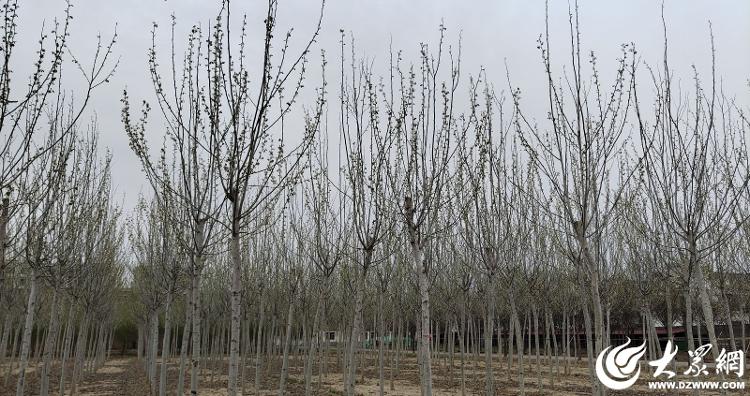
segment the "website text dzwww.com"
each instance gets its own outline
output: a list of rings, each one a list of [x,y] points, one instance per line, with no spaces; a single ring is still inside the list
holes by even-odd
[[[745,382],[741,381],[694,381],[696,382],[688,381],[678,381],[674,382],[666,381],[661,382],[649,382],[648,385],[649,389],[665,390],[684,389],[745,389]]]

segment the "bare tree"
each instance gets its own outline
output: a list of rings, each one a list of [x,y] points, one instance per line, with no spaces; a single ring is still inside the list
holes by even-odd
[[[746,219],[737,220],[735,212],[748,188],[750,180],[748,153],[740,148],[745,147],[742,121],[733,117],[737,106],[726,98],[716,80],[716,53],[711,30],[711,74],[709,87],[705,89],[697,71],[694,67],[694,89],[684,99],[673,85],[674,77],[669,65],[666,23],[664,21],[664,56],[662,69],[652,72],[652,80],[657,93],[653,120],[649,121],[639,110],[637,114],[640,128],[654,130],[653,139],[645,140],[643,144],[654,146],[645,160],[647,194],[655,213],[648,234],[652,235],[665,229],[675,238],[661,239],[665,249],[677,251],[682,258],[681,275],[685,308],[685,320],[689,348],[694,350],[691,285],[697,289],[703,316],[711,343],[717,345],[714,314],[709,283],[705,274],[705,260],[729,239]],[[718,358],[718,348],[712,348],[714,358]]]
[[[517,134],[528,155],[548,184],[539,203],[541,207],[553,197],[559,204],[554,216],[562,220],[566,227],[557,231],[567,236],[576,266],[587,280],[589,291],[584,313],[587,335],[595,344],[588,342],[590,373],[594,394],[602,391],[593,373],[593,356],[602,350],[605,338],[604,319],[601,297],[601,275],[606,262],[598,253],[603,230],[614,215],[614,208],[623,187],[631,178],[632,172],[615,181],[621,184],[617,191],[608,194],[611,174],[619,174],[616,167],[618,156],[624,152],[627,135],[628,116],[634,103],[635,60],[631,61],[635,49],[630,45],[623,45],[613,83],[609,92],[603,91],[597,67],[597,58],[592,51],[589,57],[591,68],[590,76],[584,77],[578,7],[577,2],[569,13],[571,74],[565,73],[563,77],[569,84],[557,83],[550,50],[551,44],[548,21],[545,33],[538,43],[548,84],[548,127],[543,129],[523,113],[520,106],[521,90],[513,87],[514,117]],[[590,316],[593,311],[593,323],[591,327]]]
[[[454,106],[455,93],[459,85],[460,69],[460,48],[455,54],[450,46],[447,50],[447,55],[450,59],[447,82],[441,82],[441,67],[445,50],[443,41],[445,28],[440,26],[440,38],[436,54],[431,53],[425,43],[421,45],[420,73],[416,74],[411,69],[407,72],[401,69],[400,60],[396,64],[397,79],[393,82],[399,84],[400,96],[387,110],[393,118],[393,130],[399,137],[400,144],[394,157],[397,167],[390,173],[394,192],[404,196],[400,211],[404,224],[411,255],[412,264],[417,277],[420,296],[420,326],[421,332],[419,338],[420,382],[425,396],[432,395],[430,292],[430,270],[435,265],[427,260],[427,253],[431,240],[445,225],[440,223],[438,213],[452,197],[447,187],[450,174],[450,165],[455,149],[451,144],[452,136],[458,129]]]
[[[362,325],[363,302],[367,277],[373,263],[375,251],[388,235],[392,227],[393,217],[389,214],[387,191],[387,170],[390,157],[390,135],[395,120],[391,114],[381,119],[381,95],[387,95],[384,87],[378,85],[368,65],[357,60],[353,39],[351,43],[351,66],[345,68],[344,37],[343,32],[341,36],[340,128],[345,161],[343,168],[346,187],[342,192],[346,201],[346,209],[351,221],[352,237],[355,251],[361,251],[361,258],[358,253],[353,260],[353,283],[354,300],[351,332],[347,349],[345,373],[345,391],[347,395],[354,395],[356,379],[357,353]]]
[[[208,43],[208,62],[209,88],[206,94],[208,118],[208,137],[215,143],[210,154],[217,163],[217,174],[225,200],[226,220],[220,223],[230,232],[229,251],[232,267],[232,307],[228,389],[231,396],[237,393],[241,311],[240,302],[242,263],[240,256],[240,241],[248,216],[271,202],[273,197],[281,193],[289,179],[294,178],[320,119],[323,100],[318,100],[318,108],[307,121],[303,135],[298,143],[290,149],[285,147],[285,118],[292,108],[302,88],[307,55],[318,35],[322,18],[322,10],[315,30],[298,56],[292,56],[287,49],[291,31],[282,41],[280,54],[273,54],[274,34],[276,29],[278,5],[275,0],[269,0],[267,9],[261,61],[261,74],[253,89],[249,75],[245,42],[247,33],[245,21],[242,25],[239,45],[232,41],[230,2],[227,0],[216,19],[213,34]],[[285,88],[290,88],[290,92],[285,94]]]

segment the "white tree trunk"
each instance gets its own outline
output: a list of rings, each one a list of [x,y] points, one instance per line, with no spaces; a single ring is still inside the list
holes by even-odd
[[[305,368],[305,396],[312,396],[312,368],[318,348],[320,328],[320,313],[322,306],[324,292],[322,286],[321,286],[314,316],[313,327],[308,346]]]
[[[74,364],[72,384],[72,396],[78,395],[78,386],[81,380],[83,372],[84,357],[85,351],[85,346],[88,335],[88,331],[90,316],[88,310],[84,310],[82,322],[79,327],[79,332],[76,343],[76,349],[74,359]]]
[[[228,380],[228,396],[237,396],[237,384],[239,357],[240,339],[240,326],[241,308],[240,304],[241,290],[241,268],[240,245],[240,237],[239,233],[233,231],[231,238],[229,242],[229,250],[232,267],[231,290],[231,314],[230,347],[229,371]]]
[[[286,383],[288,375],[289,361],[289,353],[291,342],[294,307],[295,303],[293,297],[290,297],[285,338],[283,349],[283,357],[279,388],[279,396],[286,396]]]
[[[201,307],[200,300],[201,274],[205,258],[203,253],[203,249],[205,244],[205,222],[199,221],[196,224],[195,238],[197,247],[197,251],[194,255],[194,265],[192,273],[191,285],[192,301],[192,336],[191,359],[191,396],[198,396],[198,391],[201,350]]]
[[[371,250],[365,250],[363,271],[359,279],[357,279],[355,294],[354,314],[348,348],[348,352],[345,358],[346,364],[344,373],[345,381],[345,392],[347,396],[354,396],[356,380],[356,371],[357,361],[356,356],[359,344],[363,306],[364,285],[367,275],[367,270],[371,262],[372,254]]]
[[[151,394],[156,394],[156,390],[157,380],[156,376],[157,368],[158,344],[158,338],[159,318],[158,311],[154,311],[151,316],[150,323],[150,331],[148,340],[149,344],[148,359],[148,371]]]
[[[266,288],[262,289],[259,304],[259,317],[256,334],[256,363],[255,372],[255,395],[260,396],[260,381],[262,365],[262,355],[263,357],[262,349],[263,339],[262,337],[265,318],[265,311],[264,306],[265,302]]]
[[[192,310],[192,296],[188,293],[186,296],[186,301],[191,301],[188,308],[186,311],[186,316],[184,325],[180,350],[180,361],[177,391],[177,395],[182,396],[184,391],[185,369],[189,344]]]
[[[162,346],[161,367],[159,387],[159,396],[166,396],[166,391],[167,375],[169,354],[170,352],[170,341],[171,319],[171,314],[170,312],[172,300],[172,293],[170,290],[167,294],[164,312],[164,330]]]
[[[484,342],[485,350],[485,364],[486,368],[485,379],[486,387],[485,391],[487,396],[494,396],[495,389],[494,384],[494,377],[492,361],[492,354],[493,350],[492,346],[494,323],[494,313],[495,309],[494,292],[494,276],[489,273],[488,279],[486,303],[487,308],[485,320],[485,338]]]
[[[66,372],[67,363],[72,345],[73,335],[74,304],[71,303],[70,306],[65,329],[61,362],[59,389],[59,395],[64,396]]]
[[[12,323],[12,316],[11,312],[6,312],[4,322],[2,335],[0,339],[0,364],[3,364],[6,356],[7,350],[8,340],[10,336]]]
[[[424,390],[424,396],[432,396],[432,381],[431,358],[430,343],[431,345],[430,322],[430,300],[429,291],[430,287],[426,264],[423,249],[416,244],[412,244],[412,254],[415,266],[418,270],[421,316],[421,334],[420,351],[423,367],[421,382]]]
[[[512,320],[514,328],[514,332],[516,339],[516,347],[518,354],[518,375],[519,391],[520,395],[525,395],[525,389],[524,366],[523,357],[524,353],[523,334],[522,330],[520,327],[520,322],[514,298],[511,293],[510,299]],[[512,349],[508,352],[512,354]]]
[[[698,252],[696,242],[692,235],[688,235],[688,246],[690,258],[693,264],[692,267],[695,272],[695,279],[698,289],[700,297],[703,316],[705,321],[710,343],[714,346],[711,350],[715,361],[718,361],[720,353],[714,325],[714,316],[709,295],[707,283],[704,276],[703,271],[698,260]]]
[[[29,356],[33,323],[38,291],[38,281],[35,270],[32,270],[31,279],[31,285],[28,300],[21,346],[19,361],[20,363],[16,391],[16,396],[23,396],[24,394],[26,367],[27,368]]]
[[[59,319],[59,309],[57,299],[57,288],[54,288],[53,291],[51,303],[49,328],[46,339],[44,349],[42,375],[41,373],[40,396],[47,396],[49,392],[49,374],[51,367],[52,356],[54,352],[58,335]]]
[[[378,295],[378,333],[379,339],[378,365],[379,385],[379,395],[382,396],[384,395],[384,343],[385,339],[384,335],[385,331],[384,319],[383,304],[383,299],[384,291],[381,291]]]

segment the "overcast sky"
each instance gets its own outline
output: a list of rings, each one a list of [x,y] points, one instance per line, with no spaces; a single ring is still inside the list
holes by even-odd
[[[463,39],[463,71],[473,75],[484,65],[490,79],[501,88],[505,87],[505,62],[514,83],[523,88],[525,102],[542,103],[545,99],[544,75],[536,45],[537,38],[544,30],[544,2],[528,0],[493,1],[401,0],[326,0],[322,34],[317,48],[324,48],[332,59],[338,53],[339,29],[355,36],[360,55],[387,63],[389,40],[395,49],[403,49],[407,60],[416,60],[419,42],[436,43],[438,25],[444,20],[448,40],[455,44],[460,32]],[[119,197],[124,197],[126,210],[133,204],[139,192],[146,190],[137,160],[129,149],[120,121],[121,92],[126,85],[134,102],[143,99],[153,102],[153,94],[147,74],[147,50],[150,44],[152,22],[159,23],[159,44],[166,52],[168,47],[170,15],[174,13],[178,22],[178,40],[183,41],[184,34],[194,23],[209,26],[220,7],[220,0],[72,0],[75,6],[71,46],[80,58],[89,59],[94,48],[96,34],[111,35],[117,23],[120,37],[115,50],[121,61],[116,75],[109,84],[96,92],[91,110],[96,112],[101,132],[101,142],[113,152],[113,175]],[[666,0],[665,5],[672,68],[684,80],[690,81],[692,63],[706,76],[710,72],[709,20],[713,23],[717,52],[717,66],[726,91],[747,107],[750,102],[750,0]],[[655,65],[661,61],[662,45],[661,2],[652,0],[608,1],[580,0],[583,47],[596,51],[603,75],[609,75],[622,43],[635,42],[644,61]],[[19,66],[30,64],[42,21],[49,23],[65,9],[63,0],[20,0],[20,33],[18,57]],[[298,45],[313,28],[320,4],[313,0],[280,0],[279,30],[294,26]],[[550,0],[550,22],[553,45],[563,54],[568,43],[567,1]],[[254,37],[262,26],[265,1],[236,0],[233,5],[233,15],[247,13]],[[161,144],[158,118],[152,118],[149,140]],[[310,74],[308,86],[312,89],[319,81],[318,75]],[[334,84],[336,72],[332,70],[328,77]]]

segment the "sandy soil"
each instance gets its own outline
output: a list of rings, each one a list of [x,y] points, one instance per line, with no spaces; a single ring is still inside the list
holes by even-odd
[[[80,388],[80,394],[84,396],[115,395],[132,396],[148,395],[150,390],[144,365],[133,357],[117,357],[108,361],[94,373],[86,376]],[[528,395],[590,395],[589,372],[584,361],[570,360],[570,375],[563,374],[564,362],[560,363],[558,376],[554,360],[551,366],[543,362],[540,387],[535,362],[527,357],[525,361],[525,390]],[[384,395],[420,396],[418,368],[414,354],[401,357],[398,371],[393,371],[393,387],[391,391],[391,370],[387,363],[385,369]],[[446,356],[437,356],[433,363],[434,392],[436,396],[460,395],[460,360],[456,357],[451,371]],[[200,396],[226,396],[227,360],[212,359],[204,361],[200,379]],[[328,374],[322,375],[315,371],[313,377],[314,395],[343,395],[343,381],[335,353],[331,353],[328,360]],[[358,395],[379,395],[379,385],[376,355],[368,355],[358,371],[356,391]],[[497,358],[493,363],[496,390],[498,395],[515,395],[520,393],[516,366],[508,373],[506,359]],[[482,356],[470,356],[465,364],[466,393],[470,395],[484,394],[485,384],[485,364]],[[278,358],[264,364],[260,396],[277,395],[281,362]],[[643,363],[641,378],[633,388],[620,392],[609,392],[616,395],[659,395],[678,394],[693,395],[692,391],[673,392],[649,390],[646,383],[652,376]],[[304,378],[301,358],[293,357],[290,362],[289,378],[287,387],[289,395],[304,395]],[[15,394],[15,373],[7,377],[7,364],[0,367],[0,395]],[[244,374],[244,395],[254,395],[254,382],[255,368],[249,364],[252,359],[248,359]],[[169,361],[168,378],[168,394],[174,395],[178,376],[179,359]],[[38,394],[38,375],[32,372],[27,377],[26,395]],[[51,379],[51,389],[58,395],[59,365],[55,365]],[[189,394],[189,372],[185,377],[185,395]],[[726,393],[733,396],[750,392],[733,390]],[[717,391],[700,391],[701,395],[722,394]],[[685,375],[675,379],[688,380]],[[716,380],[715,376],[703,379]]]

